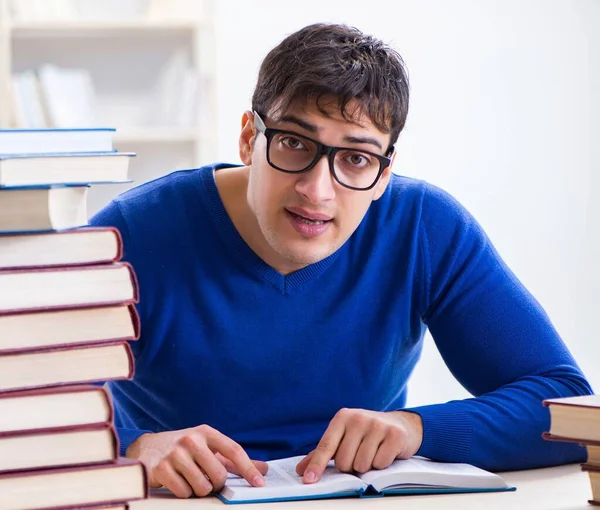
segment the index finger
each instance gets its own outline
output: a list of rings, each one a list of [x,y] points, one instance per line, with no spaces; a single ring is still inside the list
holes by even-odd
[[[309,463],[304,471],[303,482],[308,484],[317,482],[321,477],[330,460],[334,457],[345,432],[345,425],[334,418],[329,425],[316,448],[311,454]]]
[[[261,487],[265,485],[265,479],[259,470],[250,459],[242,447],[235,441],[216,430],[212,429],[207,436],[207,445],[213,452],[217,452],[230,461],[234,469],[247,481],[252,485],[256,487]]]

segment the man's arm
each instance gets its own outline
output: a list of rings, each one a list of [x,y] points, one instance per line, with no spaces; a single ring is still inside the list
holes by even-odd
[[[116,201],[113,201],[90,219],[90,225],[96,227],[111,226],[118,229],[123,241],[124,252],[122,260],[131,262],[135,272],[135,261],[132,260],[132,248],[129,236],[129,231],[125,220]],[[116,427],[116,431],[119,439],[119,452],[121,456],[125,456],[127,450],[131,443],[143,434],[151,431]],[[132,349],[134,359],[138,359],[143,341],[143,335],[140,339],[129,343]],[[104,385],[104,383],[100,383],[97,385]]]
[[[424,263],[423,316],[448,367],[457,379],[475,398],[410,409],[423,419],[423,441],[417,454],[441,461],[469,463],[493,470],[517,469],[582,461],[586,454],[580,446],[545,442],[540,436],[549,426],[549,413],[542,405],[542,399],[591,393],[591,388],[540,305],[506,266],[476,221],[453,198],[431,186],[424,196],[420,238]]]

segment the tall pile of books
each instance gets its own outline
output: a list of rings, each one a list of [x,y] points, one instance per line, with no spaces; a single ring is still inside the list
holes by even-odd
[[[113,129],[0,130],[0,510],[54,509],[79,507],[126,508],[129,501],[146,498],[148,493],[145,469],[139,462],[119,457],[118,438],[114,429],[112,401],[102,382],[133,378],[134,360],[128,342],[139,338],[139,320],[135,308],[138,297],[137,281],[132,267],[121,260],[123,248],[119,231],[111,228],[91,228],[88,223],[86,198],[90,184],[126,182],[131,154],[112,150]]]
[[[587,461],[581,465],[582,470],[588,474],[591,486],[592,498],[589,503],[600,506],[600,395],[581,396],[545,400],[543,404],[549,407],[551,424],[549,432],[543,434],[546,440],[578,443],[587,449]]]

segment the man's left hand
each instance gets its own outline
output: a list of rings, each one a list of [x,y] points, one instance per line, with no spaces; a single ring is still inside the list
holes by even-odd
[[[378,412],[360,409],[342,409],[333,418],[316,448],[305,457],[296,467],[298,475],[303,476],[303,483],[315,483],[320,479],[329,461],[334,459],[336,468],[344,472],[354,471],[364,473],[372,469],[385,469],[396,459],[406,459],[412,457],[419,450],[423,436],[422,420],[418,414],[404,411]]]

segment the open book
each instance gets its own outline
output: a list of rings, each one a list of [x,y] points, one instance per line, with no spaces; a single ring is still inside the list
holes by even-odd
[[[302,460],[303,456],[270,461],[265,487],[253,487],[241,477],[230,475],[225,486],[217,496],[223,502],[229,504],[275,501],[331,498],[354,496],[359,497],[373,497],[391,494],[420,494],[503,491],[514,490],[500,476],[466,464],[437,463],[424,458],[414,457],[407,460],[396,460],[388,469],[370,471],[361,475],[342,473],[335,468],[332,460],[321,478],[316,484],[304,484],[295,471],[296,465]]]

